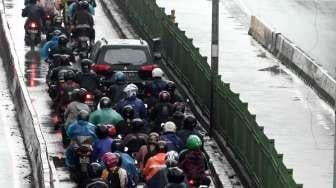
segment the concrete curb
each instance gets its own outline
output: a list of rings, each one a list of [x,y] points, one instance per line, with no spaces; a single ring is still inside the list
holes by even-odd
[[[256,40],[260,43],[269,51],[279,59],[283,64],[292,69],[315,89],[320,96],[329,103],[333,106],[335,103],[336,85],[336,81],[321,67],[317,63],[317,62],[310,57],[303,51],[292,42],[280,33],[273,29],[268,26],[255,16],[251,16],[251,20],[250,24],[249,33]]]
[[[5,15],[4,2],[1,5],[0,36],[0,40],[2,45],[0,52],[1,57],[5,63],[4,64],[8,81],[9,88],[12,95],[15,106],[17,110],[17,116],[24,139],[25,147],[26,147],[32,168],[33,182],[35,188],[46,188],[53,187],[53,172],[50,168],[50,162],[48,155],[46,143],[43,137],[40,125],[38,121],[37,114],[34,109],[24,80],[24,75],[21,71],[19,61],[12,38]]]
[[[208,137],[206,137],[204,141],[206,142],[204,144],[206,153],[210,158],[215,160],[210,163],[210,169],[215,175],[214,179],[214,183],[216,187],[243,187],[237,178],[237,176],[222,152],[220,147],[216,144],[216,142]],[[115,2],[107,0],[100,0],[103,6],[104,11],[107,11],[107,14],[112,16],[108,17],[113,24],[119,24],[118,28],[121,28],[121,31],[126,38],[137,38],[139,37],[134,30],[122,13],[122,12],[117,6]],[[202,118],[202,124],[206,121],[204,116],[197,115],[198,118]],[[112,12],[116,10],[120,13],[116,18],[114,13]],[[193,108],[193,110],[199,112],[197,113],[202,115],[201,110]],[[168,67],[164,65],[163,69],[169,72]],[[172,79],[177,83],[183,83],[174,78]],[[177,88],[184,90],[183,94],[186,94],[186,88],[183,89],[180,87]],[[174,77],[171,71],[168,75]],[[191,102],[193,107],[195,103]],[[123,25],[127,25],[127,27],[123,27]],[[192,101],[194,99],[189,99]],[[176,84],[179,85],[181,84]]]

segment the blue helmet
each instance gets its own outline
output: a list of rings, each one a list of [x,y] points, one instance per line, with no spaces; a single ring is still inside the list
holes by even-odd
[[[120,83],[121,82],[125,82],[126,80],[126,76],[123,72],[119,71],[117,71],[114,75],[114,79],[115,81]]]

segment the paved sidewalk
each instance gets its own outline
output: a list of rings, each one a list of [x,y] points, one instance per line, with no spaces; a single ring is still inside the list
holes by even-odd
[[[264,126],[266,135],[270,138],[275,139],[275,146],[279,153],[283,153],[286,166],[294,169],[294,177],[297,183],[303,183],[305,187],[332,187],[333,163],[334,116],[332,108],[326,104],[316,95],[314,91],[282,65],[247,34],[248,28],[248,21],[232,0],[220,1],[220,57],[219,72],[225,82],[231,83],[232,90],[240,94],[242,100],[249,103],[249,109],[252,113],[257,114],[257,120],[260,126]],[[202,55],[210,57],[211,21],[211,1],[201,0],[156,0],[159,5],[166,8],[168,15],[171,9],[176,9],[176,21],[189,37],[194,39],[195,46],[199,47]]]

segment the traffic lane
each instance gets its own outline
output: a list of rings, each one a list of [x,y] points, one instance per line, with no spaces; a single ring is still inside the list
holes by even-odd
[[[40,121],[43,135],[45,137],[49,155],[53,160],[56,169],[55,182],[56,186],[63,187],[76,187],[75,183],[71,181],[69,172],[64,165],[64,149],[61,141],[62,139],[60,131],[55,131],[54,127],[51,121],[51,117],[53,114],[51,107],[51,101],[47,91],[47,86],[45,83],[45,77],[49,66],[43,61],[40,60],[38,52],[32,52],[29,48],[24,46],[24,32],[23,27],[25,19],[18,16],[19,13],[23,7],[23,2],[14,2],[10,0],[5,0],[6,6],[6,14],[16,50],[20,60],[20,69],[25,73],[25,77],[32,103],[38,115],[39,123]],[[107,39],[119,38],[116,31],[113,28],[104,13],[99,2],[97,2],[96,14],[95,18],[96,40],[104,37]],[[20,29],[21,25],[23,29]]]
[[[313,58],[326,70],[330,73],[332,77],[336,78],[336,66],[334,62],[336,61],[336,56],[334,52],[336,48],[335,44],[336,40],[336,24],[335,20],[336,16],[336,0],[321,1],[311,0],[294,0],[296,1],[288,0],[279,1],[257,0],[238,0],[248,14],[258,16],[267,23],[274,27],[307,53]]]
[[[270,55],[255,41],[247,34],[248,27],[240,22],[239,18],[235,17],[224,8],[230,3],[220,3],[220,30],[219,43],[220,47],[219,66],[219,73],[224,81],[230,83],[232,90],[239,93],[242,100],[249,103],[249,109],[252,113],[257,114],[257,120],[259,125],[265,127],[265,132],[268,137],[276,140],[275,145],[278,152],[284,154],[284,160],[287,167],[294,169],[294,177],[298,183],[304,183],[304,187],[331,187],[333,160],[333,149],[334,115],[332,109],[321,100],[313,91],[310,87],[305,85],[298,77],[285,68],[275,59]],[[197,3],[186,0],[182,1],[174,0],[159,0],[158,3],[166,8],[166,12],[170,14],[170,9],[176,9],[176,21],[181,29],[186,31],[187,35],[193,39],[195,45],[200,48],[201,54],[206,55],[210,58],[211,20],[211,2],[203,0],[198,0]],[[237,11],[231,9],[230,12]],[[188,5],[188,9],[184,8]]]
[[[16,118],[16,112],[7,83],[6,74],[1,74],[0,77],[0,124],[1,122],[0,131],[0,136],[2,140],[0,143],[0,163],[2,168],[0,170],[0,184],[5,187],[32,187],[31,176],[31,168],[26,151],[23,140],[20,130],[19,125]],[[3,66],[3,62],[0,58],[0,72],[5,72]]]

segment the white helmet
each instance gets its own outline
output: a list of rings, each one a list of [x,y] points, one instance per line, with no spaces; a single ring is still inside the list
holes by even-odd
[[[176,132],[176,126],[174,122],[170,121],[169,121],[165,123],[163,127],[163,132]]]
[[[157,77],[161,77],[159,78],[163,77],[163,72],[161,68],[154,68],[152,71],[152,76],[153,78]]]
[[[168,152],[167,151],[165,158],[165,162],[167,167],[176,167],[178,164],[179,159],[179,155],[178,152],[177,152],[173,150]]]
[[[138,91],[138,88],[135,84],[131,83],[132,84],[128,84],[124,89],[123,92],[125,92],[128,98],[134,96],[136,96]]]

